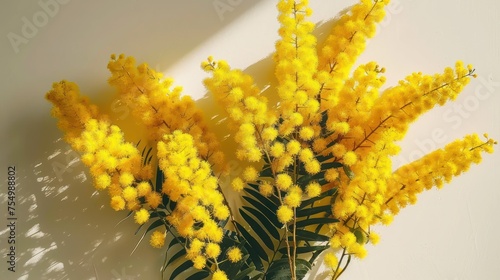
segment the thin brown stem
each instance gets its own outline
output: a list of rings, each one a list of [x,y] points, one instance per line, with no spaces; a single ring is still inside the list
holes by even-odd
[[[340,260],[338,262],[337,266],[333,271],[333,273],[332,280],[336,280],[340,276],[341,272],[339,272],[340,267],[344,258],[347,254],[346,253],[346,248],[343,248],[342,254]]]

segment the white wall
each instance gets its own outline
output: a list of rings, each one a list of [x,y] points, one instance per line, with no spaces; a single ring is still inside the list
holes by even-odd
[[[18,259],[15,273],[8,272],[6,260],[8,231],[5,226],[0,227],[1,279],[159,279],[158,268],[162,261],[162,251],[151,249],[145,242],[129,257],[139,237],[132,235],[136,227],[130,220],[117,225],[124,214],[109,210],[107,195],[94,193],[86,170],[66,144],[59,140],[61,136],[49,114],[50,105],[42,98],[53,82],[66,79],[78,82],[83,92],[105,105],[119,124],[131,121],[126,112],[118,110],[106,81],[108,74],[106,66],[110,54],[126,52],[173,77],[187,92],[198,99],[206,94],[200,82],[205,76],[198,64],[209,55],[228,60],[232,66],[262,73],[261,68],[269,71],[264,60],[273,50],[277,27],[274,1],[226,0],[187,1],[131,0],[89,1],[67,0],[41,0],[37,1],[4,1],[0,3],[1,104],[0,117],[1,169],[0,173],[2,225],[6,223],[6,177],[8,166],[16,165],[19,184],[16,191],[16,252]],[[372,40],[360,61],[376,60],[387,69],[388,85],[392,84],[413,71],[436,72],[460,59],[473,64],[481,78],[473,80],[456,102],[434,110],[418,121],[408,133],[399,162],[405,161],[433,146],[438,147],[465,134],[489,132],[491,137],[500,139],[500,69],[499,2],[490,0],[430,1],[393,0],[393,5],[376,38]],[[423,280],[496,279],[500,278],[500,242],[498,238],[500,227],[500,189],[495,176],[500,164],[500,153],[486,156],[484,162],[440,191],[432,191],[422,195],[417,205],[404,210],[389,228],[378,228],[383,238],[380,244],[370,249],[366,260],[352,262],[343,279]],[[312,0],[314,22],[327,21],[354,1]],[[214,8],[214,3],[232,5],[230,10],[221,11]],[[40,3],[53,3],[46,11]],[[431,139],[436,132],[444,135],[439,139]],[[26,21],[39,25],[30,30]],[[9,41],[16,33],[17,44]]]

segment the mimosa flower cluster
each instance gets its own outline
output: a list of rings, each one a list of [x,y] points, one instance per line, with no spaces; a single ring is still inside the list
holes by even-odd
[[[136,146],[125,141],[120,128],[111,124],[106,116],[99,113],[96,106],[90,104],[87,98],[80,96],[79,90],[75,83],[64,81],[53,84],[53,89],[47,93],[46,98],[55,104],[51,114],[59,119],[58,126],[65,132],[65,140],[71,144],[72,148],[82,154],[81,161],[89,167],[96,189],[101,190],[108,190],[111,200],[111,207],[116,210],[128,209],[135,212],[134,220],[141,225],[149,219],[149,213],[143,206],[155,208],[158,204],[158,194],[151,191],[151,186],[148,181],[154,175],[150,165],[142,166],[141,155]],[[149,205],[144,205],[140,202],[140,198],[145,198]]]
[[[320,254],[331,271],[331,279],[338,279],[353,257],[364,258],[367,253],[365,245],[378,243],[379,237],[371,228],[378,224],[389,224],[401,209],[416,202],[418,194],[435,186],[439,188],[481,161],[483,152],[491,153],[496,142],[484,134],[482,139],[476,134],[468,135],[395,170],[390,159],[401,151],[398,142],[403,138],[412,122],[434,107],[454,100],[475,75],[473,67],[460,61],[436,74],[412,73],[393,87],[383,89],[385,69],[374,62],[354,65],[385,14],[389,0],[362,0],[339,18],[324,41],[319,43],[313,33],[315,25],[307,19],[312,13],[307,0],[280,0],[277,5],[280,28],[274,56],[275,68],[272,88],[264,93],[249,75],[238,69],[231,68],[228,62],[210,57],[200,65],[210,75],[203,83],[227,115],[235,146],[234,155],[245,167],[240,174],[232,174],[231,186],[222,186],[220,176],[228,172],[216,135],[210,132],[202,112],[190,97],[181,95],[181,87],[172,87],[173,81],[143,64],[137,66],[133,57],[112,55],[108,67],[111,73],[109,82],[148,132],[145,136],[155,153],[153,159],[138,150],[138,146],[126,141],[122,132],[85,97],[81,96],[76,85],[68,81],[56,82],[46,98],[54,104],[52,113],[73,149],[81,153],[82,162],[89,167],[96,189],[109,191],[112,209],[131,211],[137,224],[149,224],[150,244],[160,249],[169,241],[166,253],[178,244],[181,248],[161,269],[166,269],[182,255],[189,260],[170,273],[170,279],[176,278],[188,264],[198,270],[192,277],[217,279],[241,279],[245,277],[302,279]],[[246,203],[235,215],[226,200],[227,187],[237,190]]]

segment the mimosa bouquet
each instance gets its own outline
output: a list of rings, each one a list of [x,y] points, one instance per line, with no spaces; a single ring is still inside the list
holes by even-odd
[[[45,97],[54,105],[52,112],[67,142],[81,154],[81,160],[89,169],[96,189],[109,192],[111,207],[117,211],[126,211],[140,227],[152,246],[165,251],[165,260],[162,269],[164,279],[303,279],[320,256],[330,270],[331,279],[339,279],[353,257],[365,258],[367,243],[377,244],[379,237],[371,228],[378,224],[388,224],[401,209],[416,202],[418,194],[435,186],[439,188],[456,176],[468,170],[472,163],[480,163],[483,152],[492,153],[495,142],[487,136],[468,135],[395,170],[390,159],[399,152],[398,141],[402,139],[413,121],[435,106],[454,100],[475,74],[472,66],[459,62],[437,74],[412,73],[396,85],[382,90],[385,69],[373,61],[354,66],[368,39],[375,34],[377,23],[382,20],[388,0],[362,0],[339,18],[324,41],[319,43],[312,33],[316,25],[307,20],[311,12],[307,0],[279,0],[277,6],[281,25],[274,55],[275,79],[264,93],[249,75],[240,70],[231,68],[227,62],[210,57],[200,65],[209,74],[203,83],[227,115],[228,128],[235,143],[233,152],[242,168],[237,175],[229,168],[217,136],[209,131],[208,119],[189,96],[181,94],[181,87],[173,87],[173,81],[143,64],[137,65],[133,57],[112,55],[108,67],[111,73],[109,82],[147,132],[142,143],[128,142],[121,129],[80,93],[76,84],[66,81],[56,82]],[[228,202],[242,199],[237,209]]]

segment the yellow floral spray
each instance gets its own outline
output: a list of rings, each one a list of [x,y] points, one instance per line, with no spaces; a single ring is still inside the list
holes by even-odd
[[[216,136],[210,132],[201,111],[189,96],[181,96],[181,87],[172,87],[174,81],[142,64],[137,66],[133,57],[112,55],[108,67],[111,73],[109,83],[116,88],[120,98],[132,109],[133,114],[146,128],[155,153],[153,161],[138,150],[137,146],[126,141],[121,130],[84,97],[73,82],[56,82],[46,96],[54,105],[52,115],[59,119],[58,126],[65,134],[64,138],[81,156],[82,162],[89,167],[96,189],[109,191],[113,210],[129,210],[137,224],[148,224],[151,247],[162,248],[169,242],[166,252],[180,244],[180,251],[162,267],[162,272],[182,253],[189,265],[199,270],[193,277],[221,280],[250,276],[262,279],[302,279],[323,251],[324,261],[331,271],[331,279],[338,279],[354,257],[363,258],[367,255],[365,244],[377,244],[380,238],[371,228],[378,224],[388,224],[401,209],[416,202],[418,194],[435,186],[439,188],[481,161],[483,152],[491,153],[496,142],[485,134],[483,140],[476,134],[468,135],[395,170],[391,158],[400,152],[398,144],[413,121],[434,107],[454,100],[475,75],[473,67],[460,61],[433,76],[414,72],[392,87],[383,90],[385,69],[374,61],[354,66],[369,38],[374,36],[377,24],[383,19],[388,0],[362,0],[339,18],[324,42],[319,43],[313,34],[314,24],[307,19],[312,13],[307,0],[280,0],[277,5],[280,27],[273,57],[276,83],[268,100],[251,76],[238,69],[232,69],[226,61],[209,58],[200,65],[210,75],[204,81],[205,86],[228,116],[229,124],[236,145],[235,156],[244,165],[241,174],[236,174],[230,185],[239,192],[245,202],[238,212],[230,209],[218,177],[226,169]],[[182,273],[174,268],[171,279]]]

